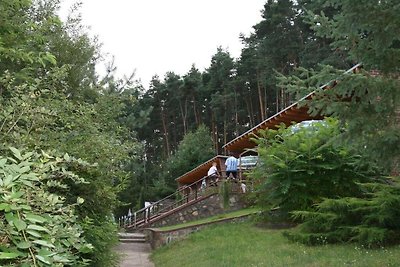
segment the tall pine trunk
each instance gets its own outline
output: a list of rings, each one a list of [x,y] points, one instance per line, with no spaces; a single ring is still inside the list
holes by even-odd
[[[201,121],[199,114],[197,109],[196,100],[193,94],[192,98],[193,104],[193,109],[195,120],[196,126],[198,127],[200,125]]]
[[[163,128],[164,133],[165,149],[166,157],[168,158],[170,155],[170,147],[169,140],[168,131],[166,123],[166,117],[165,112],[163,107],[161,107],[161,116]]]
[[[265,109],[263,101],[262,88],[259,78],[259,75],[257,75],[257,83],[258,95],[260,111],[260,115],[261,121],[264,121],[265,119]]]
[[[187,133],[188,128],[187,125],[187,99],[186,97],[183,105],[181,101],[179,101],[179,103],[181,114],[183,125],[183,132],[185,136]]]

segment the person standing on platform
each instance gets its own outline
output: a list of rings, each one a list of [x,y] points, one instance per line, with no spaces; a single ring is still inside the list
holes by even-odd
[[[225,161],[226,170],[226,174],[228,180],[232,174],[232,176],[235,179],[237,179],[238,160],[237,158],[236,158],[231,154],[231,156],[227,158],[226,163]]]

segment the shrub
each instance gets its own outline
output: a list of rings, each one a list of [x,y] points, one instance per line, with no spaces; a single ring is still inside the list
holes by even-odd
[[[250,175],[256,182],[256,198],[265,211],[269,211],[271,207],[278,208],[281,214],[280,218],[289,219],[289,212],[296,210],[312,210],[313,206],[319,203],[325,198],[332,198],[361,195],[361,190],[357,183],[370,180],[369,174],[376,172],[368,162],[364,162],[361,156],[347,147],[337,145],[335,141],[341,134],[337,122],[331,118],[320,122],[314,122],[305,127],[298,126],[286,128],[282,126],[276,130],[261,131],[259,137],[255,140],[258,144],[259,164]]]
[[[289,239],[312,245],[322,244],[322,242],[332,243],[341,242],[355,242],[368,247],[375,247],[397,243],[400,239],[400,184],[395,178],[388,183],[368,183],[360,185],[364,192],[363,197],[350,197],[338,199],[326,199],[317,205],[313,211],[296,211],[292,213],[294,217],[303,221],[298,230],[286,232],[286,235]]]
[[[45,154],[39,155],[32,153],[21,154],[20,150],[12,149],[14,157],[0,157],[0,266],[85,266],[89,262],[84,255],[92,250],[92,245],[86,242],[82,236],[83,230],[75,214],[75,206],[83,203],[83,199],[78,197],[75,204],[66,204],[65,199],[56,191],[68,189],[65,180],[75,183],[85,182],[73,173],[66,170],[66,164],[74,160],[67,155],[63,158],[53,158]],[[80,160],[81,165],[86,164]]]

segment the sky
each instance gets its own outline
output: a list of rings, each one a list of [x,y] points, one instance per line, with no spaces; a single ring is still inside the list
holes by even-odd
[[[266,0],[111,0],[81,0],[82,6],[80,10],[83,24],[90,27],[90,34],[98,37],[102,45],[102,51],[108,54],[109,61],[114,55],[118,76],[129,75],[135,70],[135,79],[140,79],[144,87],[147,89],[152,76],[156,74],[163,78],[167,71],[172,71],[180,75],[187,74],[193,63],[201,71],[209,67],[212,57],[216,52],[219,46],[229,51],[233,57],[238,58],[243,47],[239,38],[240,32],[249,35],[252,31],[252,26],[261,21],[261,11]],[[61,17],[65,18],[70,6],[77,0],[63,0],[60,13]],[[105,71],[105,62],[96,67],[100,74]]]

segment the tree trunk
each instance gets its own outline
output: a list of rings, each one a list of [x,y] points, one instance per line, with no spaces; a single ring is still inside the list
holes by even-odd
[[[193,105],[193,109],[195,118],[195,122],[197,127],[199,126],[201,122],[197,109],[196,100],[194,96],[192,96]]]
[[[398,157],[394,157],[391,168],[391,175],[395,176],[399,176],[400,174],[400,156],[396,156]],[[394,120],[394,127],[396,127],[398,131],[399,129],[400,131],[400,108],[397,108],[395,114],[396,114]]]
[[[265,110],[263,102],[262,90],[262,86],[261,85],[258,76],[257,78],[257,82],[258,96],[259,100],[260,110],[261,121],[264,121],[265,119]]]
[[[185,99],[185,103],[183,107],[181,100],[180,102],[179,100],[179,103],[181,114],[183,125],[183,134],[186,135],[187,133],[187,125],[186,121],[187,113],[187,99]]]
[[[276,90],[276,113],[280,112],[279,111],[279,90]]]
[[[250,106],[250,122],[251,126],[250,124],[251,127],[255,126],[254,117],[254,112],[253,103],[251,95],[251,91],[250,94],[249,102]]]
[[[165,108],[161,107],[161,116],[163,128],[164,133],[165,147],[166,157],[168,158],[170,155],[170,147],[168,134],[168,130],[167,128],[165,114],[164,109]]]
[[[238,108],[238,104],[236,90],[234,91],[235,103],[235,136],[237,136],[239,131],[238,126],[239,128],[239,123]]]
[[[211,124],[212,136],[214,148],[215,151],[218,155],[218,131],[217,124],[215,120],[215,116],[214,112],[211,112]]]

